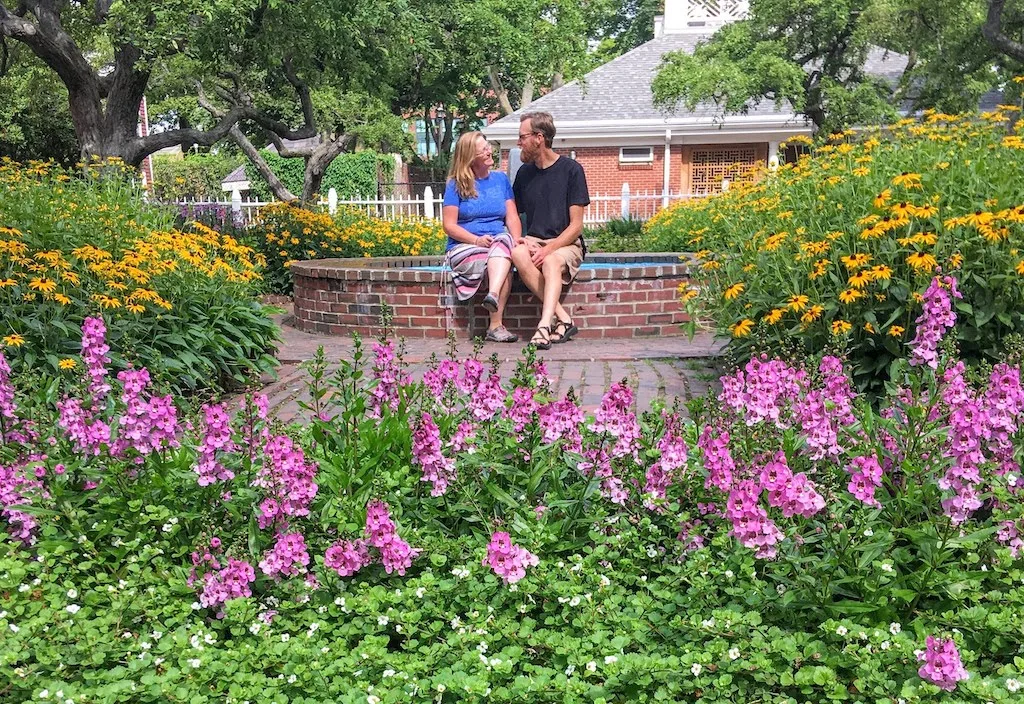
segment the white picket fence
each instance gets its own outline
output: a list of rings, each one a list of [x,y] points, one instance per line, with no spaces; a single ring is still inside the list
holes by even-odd
[[[648,191],[633,193],[626,182],[618,194],[599,194],[591,196],[591,205],[584,210],[584,221],[586,225],[598,225],[617,218],[629,218],[646,220],[671,203],[695,197],[690,194],[666,194]],[[420,217],[431,219],[440,219],[443,199],[440,195],[435,195],[431,187],[426,187],[422,196],[409,198],[364,198],[340,199],[333,188],[329,190],[328,198],[319,202],[319,206],[332,214],[336,213],[338,208],[353,208],[369,216],[390,220]],[[190,215],[220,210],[225,219],[229,212],[236,223],[247,225],[254,223],[260,209],[274,201],[245,200],[236,192],[232,198],[223,200],[184,200],[173,203]]]

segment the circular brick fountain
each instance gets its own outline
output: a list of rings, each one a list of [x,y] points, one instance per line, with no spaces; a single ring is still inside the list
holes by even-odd
[[[294,284],[294,325],[303,331],[332,335],[377,334],[383,305],[391,306],[395,333],[410,338],[444,338],[451,329],[462,339],[484,335],[488,319],[479,296],[468,302],[457,302],[452,289],[450,273],[442,267],[442,257],[393,257],[385,258],[308,260],[296,262],[291,265]],[[677,254],[591,254],[575,280],[564,292],[562,301],[580,329],[580,338],[626,338],[684,334],[680,326],[689,319],[679,301],[679,285],[688,283],[688,261]],[[516,277],[504,317],[505,326],[527,339],[537,327],[541,304]]]

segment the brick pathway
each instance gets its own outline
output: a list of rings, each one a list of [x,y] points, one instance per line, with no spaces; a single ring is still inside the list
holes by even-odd
[[[655,399],[671,404],[676,398],[683,402],[704,394],[712,387],[716,388],[719,374],[715,358],[721,352],[721,345],[706,335],[699,335],[691,342],[685,337],[661,337],[653,339],[577,340],[538,353],[546,363],[557,395],[562,396],[572,387],[586,410],[594,410],[610,384],[625,379],[635,391],[637,410],[647,410]],[[332,362],[350,358],[353,347],[351,338],[316,335],[302,332],[289,325],[290,314],[276,316],[282,327],[283,343],[277,354],[281,364],[277,379],[269,382],[262,391],[268,395],[273,413],[283,422],[299,421],[303,412],[299,403],[307,398],[305,382],[308,374],[300,365],[315,356],[318,347],[324,347],[326,358]],[[415,340],[407,343],[404,358],[414,379],[420,379],[432,355],[447,357],[448,346],[443,340]],[[521,355],[523,344],[504,344],[490,343],[483,346],[480,353],[481,360],[497,354],[503,378],[510,374]],[[458,351],[463,357],[473,351],[469,343],[459,343]],[[366,340],[365,349],[369,353],[373,340]]]

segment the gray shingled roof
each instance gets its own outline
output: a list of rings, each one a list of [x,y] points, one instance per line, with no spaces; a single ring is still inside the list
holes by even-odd
[[[234,169],[229,175],[222,179],[222,183],[244,182],[249,180],[246,174],[246,165],[243,164]]]
[[[698,42],[711,36],[704,33],[665,34],[589,72],[582,81],[574,81],[533,101],[529,106],[492,124],[518,123],[520,112],[547,111],[558,121],[653,119],[667,116],[654,106],[650,86],[665,53],[680,50],[692,53]],[[868,73],[893,81],[898,79],[906,65],[906,56],[874,47],[869,54],[865,67]],[[701,103],[692,112],[681,106],[672,114],[679,117],[716,117],[721,115],[721,108],[711,103]],[[789,108],[777,109],[772,101],[762,101],[751,106],[747,115],[791,115]]]

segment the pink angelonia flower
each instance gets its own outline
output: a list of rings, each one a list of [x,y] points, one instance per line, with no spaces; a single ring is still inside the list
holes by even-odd
[[[729,493],[725,515],[732,524],[731,532],[744,546],[755,550],[755,557],[770,559],[777,555],[777,544],[782,541],[784,536],[773,521],[768,517],[767,512],[758,504],[759,490],[756,484],[750,480],[741,480]]]
[[[450,483],[456,479],[455,461],[442,455],[440,432],[430,413],[424,412],[419,421],[413,428],[412,441],[412,458],[413,464],[420,466],[422,470],[421,481],[432,483],[431,496],[441,496],[445,494]]]
[[[247,562],[231,558],[226,567],[220,568],[216,560],[212,561],[215,569],[207,573],[201,581],[202,587],[199,597],[200,604],[205,607],[211,607],[220,606],[230,599],[250,597],[252,594],[250,585],[255,581],[255,569]]]
[[[472,453],[476,450],[473,443],[476,438],[477,427],[469,420],[461,422],[451,440],[451,448],[453,452],[458,453],[465,451]]]
[[[26,545],[34,544],[36,537],[35,533],[39,523],[32,514],[15,507],[31,507],[34,497],[45,499],[49,496],[41,482],[37,479],[28,475],[24,464],[15,464],[10,466],[0,465],[0,517],[7,521],[6,531],[10,536]]]
[[[207,404],[202,407],[203,416],[201,441],[197,449],[197,460],[194,470],[198,476],[197,483],[201,486],[207,486],[234,478],[234,473],[218,460],[218,454],[225,455],[232,453],[236,448],[232,438],[230,420],[224,404]]]
[[[788,407],[801,393],[806,373],[791,366],[780,360],[768,360],[767,355],[750,359],[744,369],[737,371],[734,375],[721,377],[722,388],[721,400],[750,426],[767,421],[781,428],[789,427],[791,421],[788,417]]]
[[[373,501],[368,504],[365,528],[365,533],[371,545],[380,551],[382,563],[387,573],[396,572],[403,576],[414,560],[420,553],[420,549],[414,549],[398,536],[395,524],[391,519],[388,505],[380,501]]]
[[[122,384],[121,401],[125,409],[118,419],[117,438],[111,449],[113,456],[124,457],[130,449],[142,456],[170,447],[178,447],[177,435],[178,431],[177,414],[171,395],[156,397],[145,393],[150,381],[149,371],[144,368],[139,370],[126,370],[119,373],[117,378]]]
[[[325,567],[335,570],[340,577],[349,577],[371,563],[371,558],[367,542],[361,539],[352,541],[345,540],[337,542],[327,549],[324,561]]]
[[[372,375],[376,383],[371,390],[372,403],[368,413],[373,418],[381,418],[383,408],[387,408],[392,412],[398,411],[399,403],[399,387],[409,383],[409,377],[402,370],[396,358],[393,341],[389,340],[385,343],[375,343],[373,348],[375,359]]]
[[[539,559],[527,550],[512,543],[510,536],[505,532],[494,532],[487,546],[487,553],[482,562],[483,566],[489,566],[501,580],[507,584],[513,584],[521,580],[526,574],[526,568],[539,565]]]
[[[851,479],[848,485],[848,490],[860,501],[869,506],[876,507],[881,505],[875,497],[875,490],[882,485],[883,471],[875,455],[869,455],[853,458],[847,470],[851,475]]]
[[[317,466],[313,463],[306,462],[302,449],[296,446],[291,438],[282,435],[271,437],[264,449],[263,465],[253,481],[253,486],[264,489],[267,497],[274,500],[272,513],[264,510],[270,503],[265,500],[260,504],[261,511],[256,518],[261,529],[276,523],[283,525],[290,519],[309,515],[309,507],[319,490],[315,480]]]
[[[952,691],[956,689],[958,682],[968,680],[969,674],[963,666],[955,642],[951,639],[940,639],[930,635],[926,638],[926,651],[919,655],[919,660],[925,662],[919,669],[919,676],[946,691]]]
[[[95,403],[103,399],[112,388],[106,381],[107,373],[106,365],[110,363],[110,359],[106,356],[110,349],[105,340],[106,330],[104,320],[98,317],[88,317],[83,321],[82,330],[82,356],[89,379],[89,390]]]
[[[475,359],[469,358],[463,361],[461,377],[455,379],[455,383],[458,390],[462,393],[467,395],[475,392],[480,385],[484,370],[483,364]]]
[[[469,404],[469,409],[475,420],[480,421],[490,420],[505,406],[506,392],[502,386],[500,376],[496,374],[491,374],[472,392]]]
[[[546,444],[552,444],[560,440],[565,440],[565,450],[571,453],[580,453],[582,444],[581,425],[585,419],[585,415],[580,406],[567,396],[561,400],[541,406],[538,410],[538,417],[542,435],[542,441]]]
[[[962,298],[957,286],[957,280],[950,276],[934,278],[923,296],[923,311],[916,321],[916,336],[910,344],[911,354],[909,362],[912,366],[925,365],[934,370],[938,367],[938,346],[947,331],[955,325],[956,315],[953,309],[952,298]]]
[[[513,392],[511,405],[504,412],[504,417],[513,422],[515,433],[522,433],[525,427],[533,421],[533,417],[539,407],[533,396],[533,390],[527,387],[516,387]]]
[[[310,560],[303,535],[297,533],[279,534],[273,548],[265,554],[263,559],[259,562],[259,566],[265,574],[276,579],[297,576],[306,572]]]
[[[729,448],[730,435],[725,430],[715,438],[713,429],[709,424],[703,430],[697,444],[698,448],[703,452],[704,466],[707,472],[705,484],[708,488],[714,487],[724,492],[728,492],[733,483],[733,474],[736,467]]]
[[[8,419],[12,420],[16,418],[15,392],[13,384],[11,380],[11,369],[3,353],[0,351],[0,442],[3,441],[3,429],[9,424],[3,419]]]

